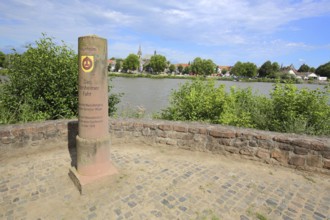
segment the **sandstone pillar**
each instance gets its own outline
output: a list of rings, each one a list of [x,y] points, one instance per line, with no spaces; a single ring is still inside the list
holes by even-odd
[[[108,113],[108,96],[107,57],[107,40],[93,35],[89,36],[79,37],[78,41],[79,73],[79,105],[78,128],[78,136],[76,137],[77,157],[77,169],[71,168],[70,175],[82,194],[86,187],[94,182],[98,182],[118,172],[112,164],[110,160],[110,143]]]

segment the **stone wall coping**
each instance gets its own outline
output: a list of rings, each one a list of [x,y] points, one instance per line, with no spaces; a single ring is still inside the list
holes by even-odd
[[[289,167],[330,174],[330,137],[324,137],[282,133],[258,130],[254,129],[195,122],[171,121],[147,119],[139,119],[109,118],[109,132],[113,143],[120,142],[134,142],[143,144],[158,145],[166,145],[196,151],[202,151],[227,155],[237,155],[244,159],[255,160],[267,163],[277,164]],[[37,146],[46,146],[43,144],[52,141],[57,141],[68,142],[69,147],[75,147],[75,138],[78,133],[78,123],[77,119],[64,119],[59,120],[7,125],[0,125],[0,153],[24,147]]]

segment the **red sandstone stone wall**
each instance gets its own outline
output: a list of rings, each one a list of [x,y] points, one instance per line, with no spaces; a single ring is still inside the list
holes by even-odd
[[[222,154],[235,157],[238,156],[242,158],[261,161],[266,163],[277,164],[289,167],[312,171],[316,171],[330,175],[330,138],[278,133],[224,126],[198,123],[174,122],[154,120],[116,119],[111,119],[109,131],[112,139],[112,143],[126,143],[130,142],[154,145],[161,144],[196,151],[201,151]],[[18,125],[12,125],[0,126],[0,153],[23,147],[38,146],[43,148],[47,148],[47,143],[61,142],[66,143],[65,147],[75,147],[75,137],[77,134],[77,121],[67,120],[59,120],[36,123],[30,123]]]

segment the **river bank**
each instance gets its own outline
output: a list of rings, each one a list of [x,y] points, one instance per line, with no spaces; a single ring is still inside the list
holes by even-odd
[[[205,77],[190,75],[184,75],[164,74],[160,74],[158,75],[146,73],[123,73],[109,72],[108,75],[112,77],[116,77],[135,78],[140,78],[161,79],[188,79],[192,80],[199,79],[213,79],[221,81],[245,82],[249,82],[256,83],[254,82],[271,83],[275,83],[279,80],[278,79],[266,78],[237,78],[231,77],[211,76]],[[330,83],[328,81],[310,80],[305,80],[297,79],[293,82],[296,84],[309,84],[326,85]],[[289,81],[281,79],[282,84]]]

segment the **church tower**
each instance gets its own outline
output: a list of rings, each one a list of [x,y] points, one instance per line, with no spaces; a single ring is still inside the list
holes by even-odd
[[[142,54],[141,45],[139,45],[139,49],[137,53],[138,56],[140,60],[142,56]]]
[[[143,70],[142,54],[141,46],[142,45],[139,45],[139,49],[137,55],[139,59],[140,66],[139,67],[139,72],[142,72]]]

